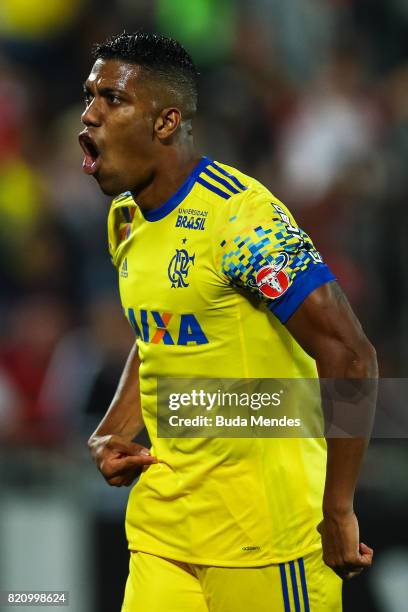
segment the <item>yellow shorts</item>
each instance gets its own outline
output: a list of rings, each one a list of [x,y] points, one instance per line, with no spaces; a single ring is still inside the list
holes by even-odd
[[[229,568],[195,565],[173,561],[140,552],[131,553],[129,575],[126,586],[122,612],[247,612],[251,610],[258,612],[342,612],[342,580],[323,562],[321,550],[299,559],[285,563],[264,566],[257,568]]]

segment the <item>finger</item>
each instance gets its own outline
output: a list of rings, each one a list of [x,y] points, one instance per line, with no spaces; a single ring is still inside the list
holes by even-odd
[[[131,441],[127,441],[116,435],[111,435],[106,443],[106,448],[120,452],[125,454],[134,455],[142,454],[146,455],[150,455],[149,449]]]
[[[112,436],[106,444],[106,448],[123,453],[129,455],[137,455],[141,454],[146,455],[150,455],[150,451],[146,448],[138,444],[131,442],[127,442],[121,439],[116,436]]]
[[[359,557],[352,562],[348,562],[343,564],[340,569],[341,569],[345,572],[360,572],[367,568],[371,566],[371,558]]]
[[[371,558],[369,558],[358,556],[360,557],[357,557],[352,561],[347,562],[342,564],[341,568],[345,570],[346,571],[356,571],[361,569],[362,570],[366,568],[371,566]]]
[[[149,449],[138,444],[134,443],[130,443],[129,446],[129,451],[130,449],[132,455],[136,455],[151,456],[151,453]]]
[[[369,553],[362,555],[359,556],[358,566],[363,567],[370,567],[372,564],[373,555]]]
[[[141,471],[145,465],[150,465],[157,462],[155,458],[151,456],[142,456],[127,456],[117,460],[113,460],[107,470],[108,474],[113,476],[118,475],[118,476],[124,474],[128,472],[133,473],[138,470]]]
[[[128,448],[126,452],[124,446],[121,450],[110,448],[108,449],[107,454],[105,461],[115,461],[113,462],[122,461],[128,459],[135,459],[143,464],[146,463],[158,463],[157,458],[150,454],[149,450],[142,447],[138,452],[134,452],[134,449]]]
[[[364,555],[360,556],[360,561],[359,565],[363,566],[364,567],[369,567],[372,565],[373,561],[373,555],[371,554],[366,554],[368,555]]]
[[[127,486],[133,482],[141,473],[141,468],[133,468],[133,470],[124,470],[119,473],[115,473],[107,476],[106,473],[104,476],[106,481],[112,486]]]
[[[334,566],[336,567],[332,567],[333,571],[341,578],[346,580],[358,575],[363,572],[364,568],[358,567],[357,567],[356,567]]]
[[[106,478],[106,480],[110,486],[119,487],[124,486],[124,478],[122,477],[116,477],[112,478]]]
[[[150,465],[154,463],[157,463],[157,459],[154,457],[150,455],[139,455],[135,456],[133,455],[132,455],[124,457],[121,461],[126,465],[131,466],[136,465],[140,465],[141,467],[145,465]]]
[[[126,478],[130,479],[128,483],[121,480],[116,485],[116,483],[112,486],[121,486],[131,483],[143,470],[148,468],[152,463],[158,463],[157,458],[151,455],[128,455],[121,457],[113,457],[108,454],[106,458],[98,464],[98,469],[106,480],[111,484],[110,480],[117,477],[121,479]]]
[[[149,468],[149,465],[144,465],[143,469],[137,468],[132,471],[129,470],[125,471],[120,475],[115,474],[114,476],[106,477],[105,478],[109,485],[117,487],[125,486],[129,486],[133,483],[137,476],[138,476]]]
[[[359,552],[363,555],[369,555],[373,556],[374,552],[375,551],[364,543],[362,541],[359,546]]]
[[[139,473],[134,472],[132,475],[128,475],[116,476],[112,478],[106,479],[109,485],[117,487],[128,486],[132,484],[139,474]]]
[[[142,469],[137,471],[138,472],[130,472],[128,477],[127,478],[125,474],[122,478],[123,478],[123,486],[128,486],[132,484],[135,480],[137,476],[140,476],[142,472],[144,472],[149,469],[150,465],[144,465]]]
[[[363,572],[363,569],[361,567],[360,569],[352,572],[346,572],[343,578],[346,580],[349,580],[359,575]]]
[[[123,475],[128,473],[129,471],[133,474],[141,471],[143,467],[144,463],[142,459],[138,458],[131,457],[124,457],[124,458],[113,460],[109,460],[101,462],[99,468],[104,477],[108,479]],[[133,459],[130,462],[129,459]]]

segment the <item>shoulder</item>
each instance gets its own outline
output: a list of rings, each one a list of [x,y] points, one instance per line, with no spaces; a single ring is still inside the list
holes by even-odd
[[[124,192],[115,198],[112,202],[108,216],[108,243],[110,255],[114,261],[119,246],[129,235],[134,214],[136,209],[136,205],[130,192]]]
[[[252,224],[257,221],[282,222],[295,226],[295,221],[287,206],[264,185],[259,181],[235,168],[220,162],[213,162],[206,168],[215,175],[214,182],[222,177],[228,185],[235,188],[235,192],[230,192],[225,199],[225,204],[217,207],[217,215],[219,220],[232,221]]]
[[[114,209],[119,209],[123,210],[130,206],[135,206],[135,203],[133,199],[132,195],[130,191],[125,192],[120,194],[112,200],[110,211]]]

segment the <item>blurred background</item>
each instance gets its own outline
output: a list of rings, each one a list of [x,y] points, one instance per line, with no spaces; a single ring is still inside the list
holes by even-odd
[[[106,217],[109,204],[92,179],[81,173],[82,155],[77,142],[82,108],[82,84],[91,69],[91,46],[111,34],[142,28],[170,34],[186,45],[201,71],[200,112],[195,126],[197,147],[212,158],[228,163],[261,180],[294,212],[336,274],[378,352],[382,377],[403,378],[408,372],[408,224],[408,4],[406,0],[60,0],[0,0],[0,589],[54,589],[70,591],[70,608],[75,612],[119,612],[128,563],[123,522],[128,490],[110,489],[92,466],[85,442],[109,404],[133,338],[121,313],[115,275],[107,252]],[[362,540],[375,548],[375,567],[345,586],[345,612],[400,612],[408,609],[408,535],[406,525],[408,502],[408,443],[404,440],[374,440],[367,455],[357,498]]]

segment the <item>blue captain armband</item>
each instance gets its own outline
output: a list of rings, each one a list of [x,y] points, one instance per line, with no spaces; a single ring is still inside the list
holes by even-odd
[[[275,315],[282,323],[286,323],[290,317],[313,291],[319,287],[329,282],[336,280],[336,278],[326,264],[316,264],[304,271],[296,275],[292,283],[281,297],[269,302],[267,305],[268,309],[275,314]]]

